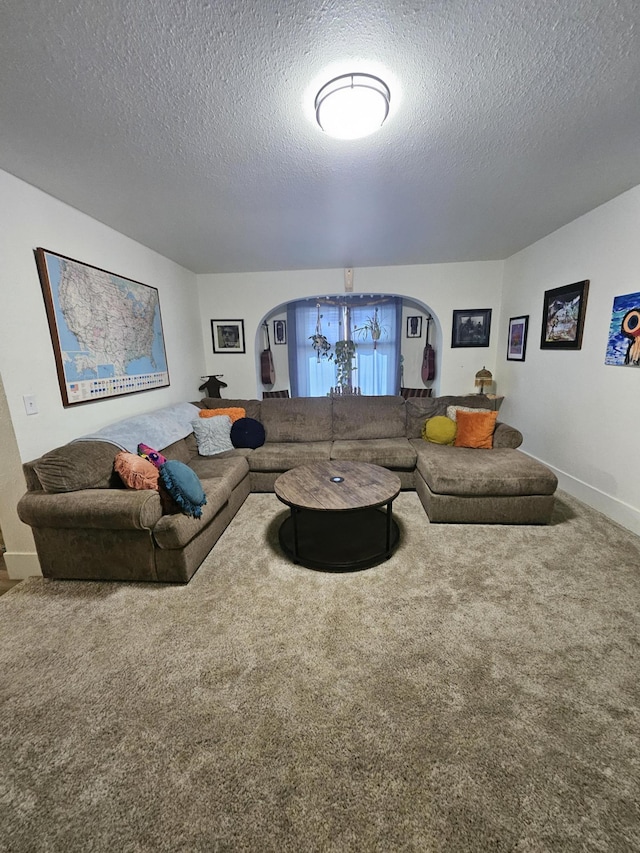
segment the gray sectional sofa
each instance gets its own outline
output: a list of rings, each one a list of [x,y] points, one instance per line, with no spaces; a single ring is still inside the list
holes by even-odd
[[[445,413],[449,404],[494,409],[495,402],[478,394],[466,397],[415,398],[389,397],[277,398],[260,401],[204,398],[195,405],[206,408],[240,407],[265,427],[266,441],[260,448],[229,450],[212,457],[200,457],[194,433],[159,449],[168,458],[183,461],[197,473],[208,497],[201,519],[164,513],[158,491],[125,489],[112,467],[120,447],[102,440],[74,441],[24,465],[28,491],[17,505],[20,518],[32,527],[44,577],[85,579],[188,582],[250,492],[271,492],[278,475],[296,466],[326,459],[370,462],[392,469],[399,477],[403,489],[416,489],[431,522],[538,524],[549,522],[558,480],[548,468],[517,450],[523,439],[519,431],[498,421],[492,450],[481,450],[431,444],[421,437],[425,419]]]

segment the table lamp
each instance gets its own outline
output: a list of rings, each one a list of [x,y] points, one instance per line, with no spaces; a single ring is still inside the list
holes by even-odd
[[[475,386],[481,389],[477,392],[480,394],[484,394],[484,389],[485,385],[491,385],[493,378],[491,372],[484,367],[476,373],[475,378]]]

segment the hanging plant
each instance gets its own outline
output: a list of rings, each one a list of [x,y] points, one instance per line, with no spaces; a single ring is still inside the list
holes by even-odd
[[[356,348],[356,343],[352,340],[342,340],[336,342],[334,354],[329,358],[336,363],[336,385],[343,389],[352,387],[352,372],[357,369],[353,363],[355,358]]]
[[[317,362],[319,363],[322,357],[330,358],[330,354],[331,346],[325,335],[322,332],[321,322],[322,316],[320,312],[320,305],[318,302],[317,307],[317,320],[315,333],[308,338],[312,341],[312,347],[315,351],[317,356]]]
[[[378,308],[376,307],[373,315],[366,318],[362,326],[358,327],[354,327],[353,331],[360,337],[365,340],[369,333],[373,342],[374,351],[377,347],[377,343],[383,334],[388,338],[388,327],[381,325],[378,314]]]

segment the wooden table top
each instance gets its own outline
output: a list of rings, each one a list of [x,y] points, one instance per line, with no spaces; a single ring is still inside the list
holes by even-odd
[[[399,493],[401,484],[397,475],[383,467],[367,463],[343,461],[327,461],[295,467],[281,475],[275,482],[274,489],[278,498],[287,505],[311,510],[328,511],[352,510],[379,506],[393,500]],[[333,477],[342,477],[342,482],[332,482]]]

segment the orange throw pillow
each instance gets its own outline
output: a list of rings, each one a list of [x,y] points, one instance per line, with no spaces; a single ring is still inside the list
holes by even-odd
[[[246,409],[239,407],[229,407],[227,408],[223,408],[201,409],[199,413],[199,417],[206,418],[225,415],[230,418],[232,425],[236,420],[246,417]]]
[[[493,445],[493,436],[498,412],[494,411],[488,412],[469,412],[457,411],[457,429],[454,446],[459,447],[492,449]]]
[[[114,469],[120,476],[123,482],[128,488],[140,490],[147,489],[158,490],[158,484],[159,472],[158,468],[149,461],[135,454],[124,451],[120,451],[116,455],[114,462]]]

